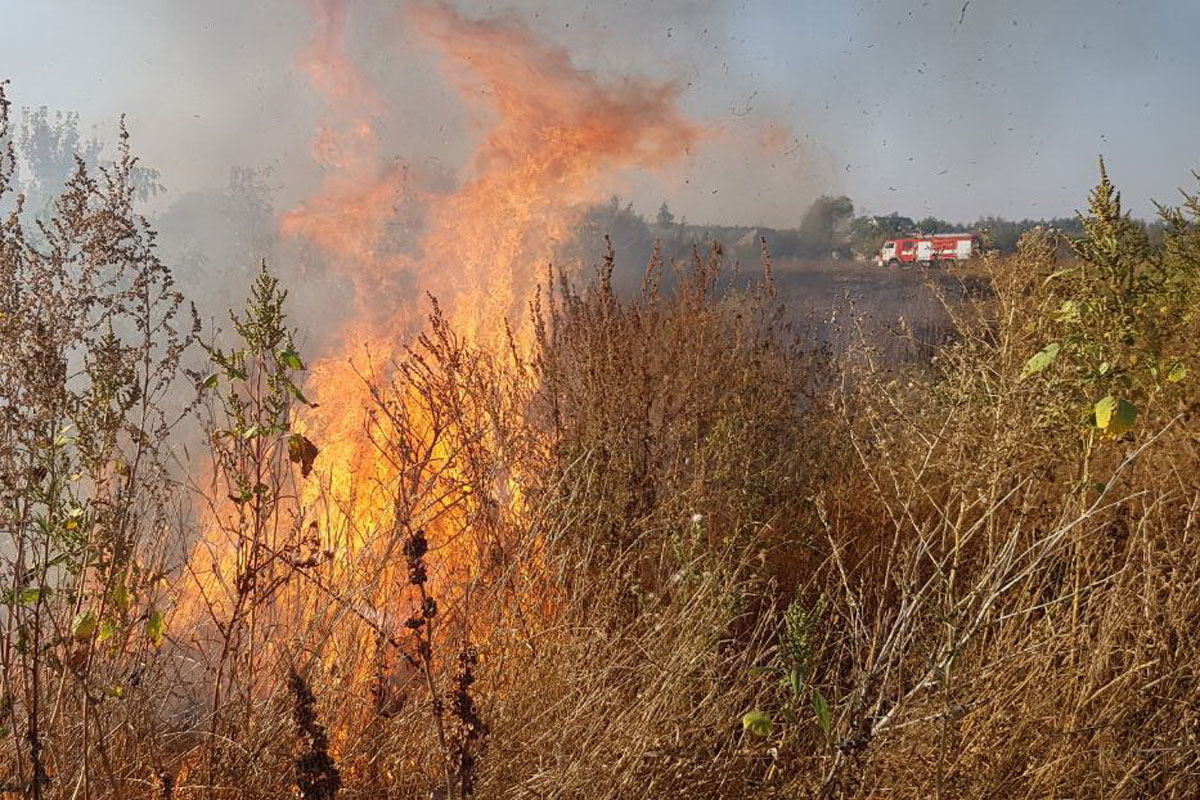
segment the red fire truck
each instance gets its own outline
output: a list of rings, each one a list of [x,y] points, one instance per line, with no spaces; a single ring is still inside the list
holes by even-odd
[[[981,248],[979,236],[971,233],[949,233],[945,234],[920,235],[903,238],[892,239],[885,242],[876,261],[877,265],[895,268],[917,265],[924,267],[939,266],[951,267],[979,253]]]

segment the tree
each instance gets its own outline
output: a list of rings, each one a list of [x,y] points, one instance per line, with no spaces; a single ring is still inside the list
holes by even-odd
[[[55,111],[52,116],[46,106],[34,110],[23,108],[20,132],[17,143],[30,176],[23,184],[27,207],[36,214],[52,212],[48,206],[65,188],[81,163],[94,173],[101,167],[116,167],[100,158],[105,145],[94,136],[85,139],[79,132],[79,115],[74,112]],[[138,163],[133,163],[127,178],[136,200],[144,201],[162,191],[159,171]]]
[[[894,213],[884,216],[857,217],[850,226],[850,247],[854,253],[867,258],[877,255],[884,241],[888,239],[912,234],[917,226],[913,219]]]
[[[816,199],[806,212],[801,222],[799,230],[800,250],[809,256],[828,256],[832,251],[849,245],[849,232],[854,213],[853,202],[846,196],[833,197],[829,196],[822,196]]]
[[[670,210],[666,201],[664,201],[657,212],[656,223],[658,227],[663,229],[672,227],[675,223],[675,216]]]
[[[46,106],[34,110],[23,108],[19,139],[19,147],[29,173],[24,185],[28,206],[37,212],[62,191],[75,171],[77,157],[93,171],[103,146],[95,137],[85,141],[81,138],[78,128],[78,113],[56,111],[52,117]]]
[[[919,231],[924,234],[945,233],[966,232],[969,230],[969,226],[949,222],[939,218],[931,216],[927,217],[919,221],[916,226]]]

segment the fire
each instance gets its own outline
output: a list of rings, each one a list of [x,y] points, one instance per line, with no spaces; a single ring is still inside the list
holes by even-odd
[[[442,3],[411,6],[405,14],[409,29],[440,52],[444,70],[483,132],[455,191],[418,195],[405,162],[384,157],[376,129],[388,118],[385,105],[342,48],[347,0],[320,0],[313,4],[318,33],[301,61],[329,111],[314,140],[313,156],[326,172],[319,191],[279,220],[282,234],[310,241],[355,285],[357,308],[331,352],[311,365],[304,392],[319,405],[304,410],[295,424],[322,448],[313,475],[303,483],[297,506],[313,521],[333,559],[323,572],[356,616],[397,634],[409,610],[393,588],[403,584],[403,558],[396,543],[397,520],[426,529],[443,582],[448,571],[470,576],[486,556],[480,528],[501,529],[520,512],[520,497],[510,464],[480,475],[466,468],[450,441],[435,434],[437,411],[411,385],[373,396],[364,374],[383,387],[425,320],[413,286],[438,298],[450,328],[484,349],[505,348],[507,324],[520,329],[556,246],[566,241],[588,204],[607,195],[624,169],[653,169],[684,157],[704,134],[679,111],[677,86],[629,78],[609,82],[574,66],[565,50],[541,42],[514,19],[471,20]],[[387,227],[403,205],[422,202],[425,226],[413,251],[397,252],[387,242]],[[294,619],[309,619],[320,604],[296,590]],[[403,437],[407,450],[400,456],[381,452],[380,437]],[[363,653],[364,644],[346,639],[329,647]],[[495,450],[501,445],[485,436],[471,446]],[[484,400],[463,395],[467,415]],[[229,564],[213,567],[228,585]],[[516,334],[519,347],[528,343],[528,331]],[[406,493],[407,506],[401,511],[397,495]],[[398,417],[379,413],[390,406]]]
[[[447,67],[465,102],[487,105],[479,111],[495,115],[495,121],[471,161],[470,177],[461,190],[434,204],[421,280],[449,303],[455,322],[472,328],[477,320],[485,327],[474,332],[482,339],[494,340],[504,319],[522,319],[538,278],[556,246],[567,238],[585,203],[603,196],[614,171],[630,167],[650,168],[679,158],[697,142],[701,131],[682,117],[676,107],[677,87],[629,79],[607,86],[594,75],[573,67],[566,51],[537,42],[526,29],[510,21],[466,21],[443,4],[414,7],[408,15],[415,29],[440,47],[447,57]],[[453,272],[444,270],[449,263],[459,265]]]

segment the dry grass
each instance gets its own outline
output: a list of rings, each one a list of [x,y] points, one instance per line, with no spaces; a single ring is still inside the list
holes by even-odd
[[[844,310],[837,345],[797,338],[779,309],[786,268],[732,286],[719,249],[676,265],[652,264],[642,294],[628,299],[611,291],[611,257],[584,286],[557,279],[534,310],[535,344],[494,354],[462,340],[437,311],[406,357],[360,376],[372,388],[367,430],[383,469],[357,487],[385,497],[383,516],[358,529],[337,528],[333,487],[305,502],[311,453],[291,429],[293,362],[281,298],[267,281],[245,317],[244,358],[223,350],[219,380],[205,390],[217,467],[203,482],[231,555],[224,589],[163,620],[168,584],[212,572],[218,552],[180,546],[200,535],[186,515],[169,515],[169,487],[148,433],[164,433],[166,392],[114,402],[113,388],[178,377],[181,340],[172,330],[138,328],[135,300],[155,285],[177,303],[151,250],[95,246],[143,229],[124,205],[119,173],[108,189],[77,179],[75,206],[61,206],[60,260],[12,220],[0,230],[0,262],[23,291],[32,267],[42,305],[8,287],[0,327],[4,353],[34,353],[25,361],[0,358],[0,466],[4,528],[0,781],[15,797],[559,797],[1191,797],[1200,771],[1200,584],[1195,393],[1179,365],[1195,365],[1196,212],[1182,212],[1168,253],[1144,253],[1097,196],[1092,209],[1116,234],[1096,229],[1078,261],[1056,262],[1054,242],[1033,234],[1014,258],[986,260],[965,290],[944,279],[917,315],[954,336],[925,341],[919,325],[899,326],[892,345],[858,315]],[[116,262],[136,278],[127,306],[134,322],[79,298],[114,291],[99,279]],[[1104,432],[1088,409],[1106,391],[1138,405],[1131,430]],[[57,309],[88,321],[75,338],[48,335]],[[1055,365],[1030,375],[1029,358],[1052,340],[1063,346]],[[92,331],[111,317],[115,335],[144,338],[125,349]],[[325,543],[354,539],[352,553],[326,554]],[[658,290],[660,269],[677,271],[671,292]]]

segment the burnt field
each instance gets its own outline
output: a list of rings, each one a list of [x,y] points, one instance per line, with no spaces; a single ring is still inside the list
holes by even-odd
[[[991,294],[991,278],[977,261],[951,270],[927,269],[890,269],[852,260],[773,259],[772,280],[796,330],[811,331],[840,354],[862,344],[877,348],[885,359],[896,363],[927,360],[954,335],[954,313],[963,313],[968,305],[986,300]]]

